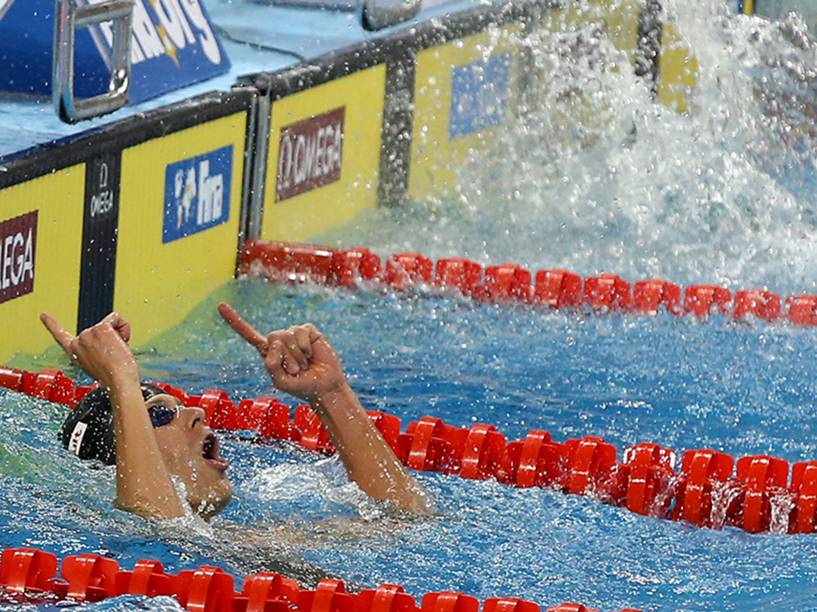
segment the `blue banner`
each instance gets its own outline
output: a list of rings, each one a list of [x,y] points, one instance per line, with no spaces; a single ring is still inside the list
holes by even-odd
[[[167,243],[181,239],[227,222],[230,215],[230,187],[232,178],[233,146],[230,145],[207,153],[170,164],[166,168],[163,229],[162,242]]]
[[[129,97],[130,103],[137,103],[227,72],[230,67],[230,62],[205,10],[204,0],[133,0],[132,78]],[[51,96],[55,0],[0,0],[0,55],[4,60],[4,68],[0,73],[0,92]],[[109,23],[77,30],[75,60],[75,95],[80,98],[95,96],[107,91],[110,72],[107,63],[110,55],[113,34]],[[99,4],[102,0],[76,0],[83,5]]]
[[[449,135],[450,139],[464,136],[504,123],[510,92],[510,77],[511,55],[506,53],[493,56],[486,60],[455,67],[452,72],[452,81]]]

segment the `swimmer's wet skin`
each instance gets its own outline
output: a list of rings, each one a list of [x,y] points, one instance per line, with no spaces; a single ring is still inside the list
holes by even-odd
[[[64,445],[79,457],[116,465],[116,506],[147,518],[166,519],[184,516],[184,503],[206,519],[220,512],[230,502],[231,486],[227,474],[229,463],[221,457],[218,439],[204,423],[204,412],[199,408],[183,407],[178,400],[154,386],[141,384],[139,368],[129,346],[130,324],[115,312],[74,337],[51,315],[43,312],[40,319],[71,360],[99,383],[101,388],[89,393],[68,417],[60,433]],[[261,335],[227,304],[221,304],[218,311],[227,323],[260,353],[275,388],[308,401],[327,429],[351,480],[375,500],[389,502],[400,510],[423,514],[431,511],[429,500],[419,484],[409,475],[367,415],[346,380],[336,353],[320,332],[310,323]],[[186,500],[180,500],[173,480],[184,485]]]

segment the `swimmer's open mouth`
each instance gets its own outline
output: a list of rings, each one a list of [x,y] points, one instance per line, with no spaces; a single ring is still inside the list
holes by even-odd
[[[222,472],[226,471],[229,466],[229,462],[220,456],[220,445],[217,438],[213,433],[209,433],[202,442],[202,456],[206,463],[215,469]]]

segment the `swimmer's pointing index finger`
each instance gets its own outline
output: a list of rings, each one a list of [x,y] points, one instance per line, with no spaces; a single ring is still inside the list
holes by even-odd
[[[225,303],[218,304],[218,312],[222,317],[231,327],[235,331],[246,341],[257,349],[262,355],[266,355],[268,348],[267,339],[242,318],[231,306]]]
[[[41,321],[50,333],[54,339],[63,349],[71,357],[71,351],[70,347],[71,343],[74,339],[74,336],[64,329],[61,325],[51,314],[43,312],[40,316]]]

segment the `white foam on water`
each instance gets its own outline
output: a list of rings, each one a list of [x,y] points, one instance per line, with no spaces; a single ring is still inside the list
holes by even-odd
[[[365,495],[355,483],[349,481],[338,457],[334,456],[314,463],[285,463],[262,469],[254,476],[249,484],[248,489],[257,491],[258,497],[265,502],[303,500],[311,498],[354,508],[362,518],[371,518],[380,514],[377,504]]]
[[[770,525],[769,532],[776,534],[787,534],[789,527],[791,517],[791,513],[795,505],[795,494],[788,492],[781,492],[770,497],[771,513]]]
[[[711,525],[713,529],[722,529],[726,523],[727,513],[731,505],[741,495],[741,488],[736,484],[732,482],[721,482],[712,480],[712,484],[710,518]]]
[[[679,113],[653,102],[649,83],[635,76],[627,58],[595,22],[559,34],[537,33],[522,39],[542,77],[536,100],[514,124],[486,135],[486,149],[473,151],[451,194],[394,210],[385,210],[327,237],[345,243],[362,242],[386,253],[410,249],[436,257],[464,255],[485,262],[516,261],[529,267],[566,266],[584,275],[607,270],[631,277],[664,277],[680,282],[719,282],[731,287],[768,286],[779,291],[814,289],[817,260],[817,213],[812,196],[816,182],[812,96],[817,82],[817,50],[803,22],[791,17],[779,23],[731,14],[723,0],[666,1],[662,20],[676,27],[699,61],[699,78],[687,113]]]

